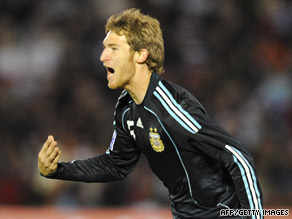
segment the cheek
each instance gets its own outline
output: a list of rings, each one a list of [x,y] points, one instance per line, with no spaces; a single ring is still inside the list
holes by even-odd
[[[122,62],[122,64],[118,66],[117,67],[119,74],[121,74],[121,76],[123,76],[128,75],[126,76],[132,75],[134,70],[135,66],[132,62]]]

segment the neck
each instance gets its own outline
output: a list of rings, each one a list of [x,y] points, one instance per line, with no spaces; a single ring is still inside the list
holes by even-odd
[[[134,82],[133,85],[130,87],[126,87],[126,89],[129,93],[133,100],[136,104],[141,104],[143,101],[145,97],[150,81],[150,80],[152,73],[148,71],[146,72],[144,72],[136,73],[134,80],[133,78]]]

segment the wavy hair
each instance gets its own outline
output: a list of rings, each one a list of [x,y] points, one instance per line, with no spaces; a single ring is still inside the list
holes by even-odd
[[[116,15],[112,15],[107,21],[105,28],[106,33],[112,31],[119,35],[123,35],[127,38],[127,42],[134,51],[138,51],[141,49],[148,49],[148,57],[146,61],[149,70],[157,72],[158,74],[162,74],[164,71],[164,44],[161,30],[159,21],[156,19],[147,15],[142,14],[139,9],[133,8],[131,9],[125,10],[120,13]]]

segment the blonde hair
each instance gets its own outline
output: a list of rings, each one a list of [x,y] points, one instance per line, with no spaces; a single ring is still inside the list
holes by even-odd
[[[123,35],[126,37],[127,41],[130,46],[134,51],[138,51],[143,48],[148,50],[148,57],[146,61],[149,70],[157,72],[158,74],[162,74],[164,71],[163,62],[164,64],[164,44],[161,31],[160,24],[158,20],[147,15],[142,14],[139,9],[132,8],[134,9],[123,10],[120,14],[113,15],[109,18],[105,27],[106,34],[107,32],[112,31],[119,35]]]

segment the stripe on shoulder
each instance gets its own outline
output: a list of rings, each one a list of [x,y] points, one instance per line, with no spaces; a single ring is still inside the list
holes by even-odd
[[[159,101],[169,114],[181,125],[187,130],[192,133],[194,134],[196,133],[202,128],[200,124],[185,110],[182,107],[175,99],[171,93],[165,86],[161,81],[160,81],[154,92],[154,94]]]

